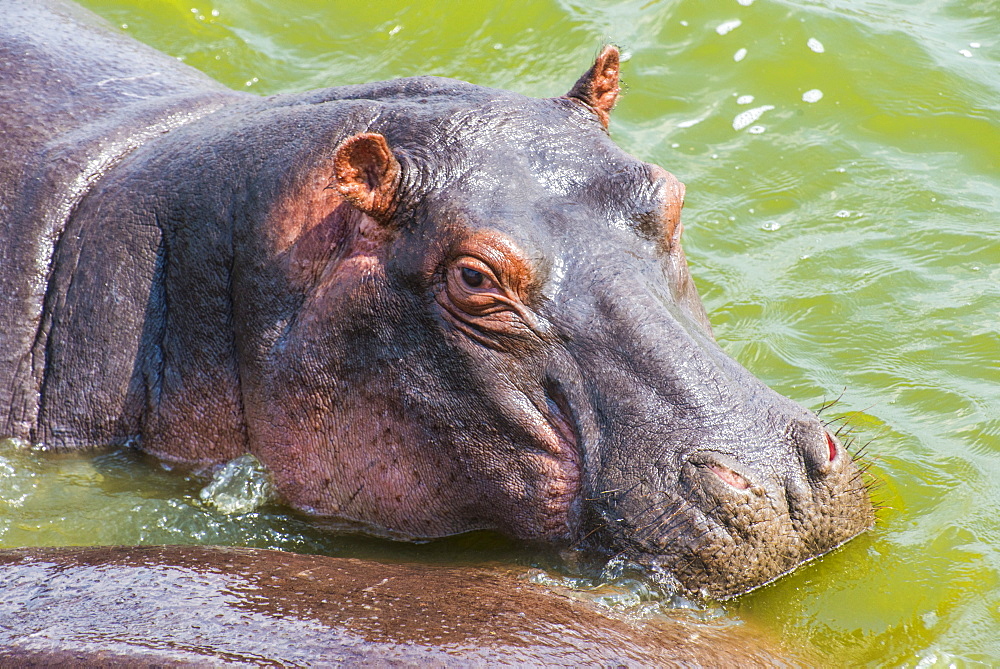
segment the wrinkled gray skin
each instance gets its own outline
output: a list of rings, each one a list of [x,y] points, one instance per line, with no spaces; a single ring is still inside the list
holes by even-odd
[[[164,460],[204,465],[252,452],[270,468],[282,499],[298,509],[376,534],[416,540],[483,528],[531,541],[588,546],[626,556],[666,573],[687,593],[725,598],[752,589],[841,544],[873,524],[868,494],[850,457],[813,414],[767,388],[716,346],[679,244],[682,186],[666,171],[631,158],[609,139],[605,127],[618,90],[618,52],[608,47],[566,98],[536,99],[441,78],[423,77],[264,98],[234,92],[111,29],[75,5],[5,1],[0,53],[0,433],[58,450],[131,442]]]

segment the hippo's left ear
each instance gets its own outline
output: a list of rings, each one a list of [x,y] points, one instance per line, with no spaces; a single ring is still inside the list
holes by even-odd
[[[400,164],[390,149],[384,136],[377,133],[361,133],[344,140],[336,149],[333,162],[336,187],[344,199],[361,211],[381,222],[386,222],[394,212],[400,179]]]
[[[616,103],[620,89],[619,83],[620,59],[619,50],[614,45],[606,45],[598,56],[594,64],[576,83],[566,96],[579,99],[593,109],[606,129],[609,124],[609,113]]]

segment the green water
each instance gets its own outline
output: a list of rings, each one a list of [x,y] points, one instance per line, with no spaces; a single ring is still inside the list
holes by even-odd
[[[671,169],[687,186],[685,249],[722,346],[775,389],[813,407],[841,395],[832,415],[847,416],[872,458],[881,510],[877,529],[836,553],[726,607],[726,615],[756,622],[792,643],[808,643],[833,665],[957,666],[1000,663],[1000,131],[1000,0],[740,0],[501,2],[366,3],[317,0],[132,1],[88,0],[84,4],[140,39],[237,88],[265,94],[420,74],[440,74],[535,95],[564,94],[606,41],[623,46],[625,92],[611,122],[614,138],[633,154]],[[0,546],[184,542],[245,544],[307,551],[433,560],[444,554],[522,559],[514,547],[493,537],[477,535],[420,548],[330,536],[276,507],[226,517],[198,495],[206,481],[170,472],[123,454],[45,459],[0,448]]]

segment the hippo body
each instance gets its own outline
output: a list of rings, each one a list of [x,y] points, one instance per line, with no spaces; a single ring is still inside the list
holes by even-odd
[[[565,97],[537,99],[448,79],[421,77],[263,98],[233,91],[112,29],[86,11],[61,2],[9,0],[0,41],[0,434],[54,450],[130,443],[166,461],[205,466],[252,452],[269,468],[281,499],[300,510],[384,537],[424,539],[489,528],[528,541],[589,546],[646,563],[687,593],[725,598],[751,589],[848,540],[873,524],[871,503],[853,460],[815,415],[769,389],[718,349],[679,245],[683,187],[668,171],[630,157],[610,140],[606,129],[618,92],[618,53],[609,46]]]
[[[292,554],[261,549],[153,546],[137,547],[20,549],[0,552],[0,583],[7,584],[0,605],[0,666],[84,665],[89,666],[300,666],[304,664],[400,666],[810,666],[746,626],[701,622],[682,616],[655,615],[639,623],[619,619],[589,601],[537,585],[510,568],[388,564],[352,559]]]

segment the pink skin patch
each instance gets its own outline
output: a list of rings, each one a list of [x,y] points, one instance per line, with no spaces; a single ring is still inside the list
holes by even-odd
[[[829,459],[831,462],[836,459],[838,453],[838,449],[836,444],[832,436],[828,433],[826,433],[826,438],[828,447]]]
[[[720,465],[710,465],[709,469],[715,473],[719,478],[734,488],[741,490],[746,490],[751,486],[745,478],[733,471]]]

